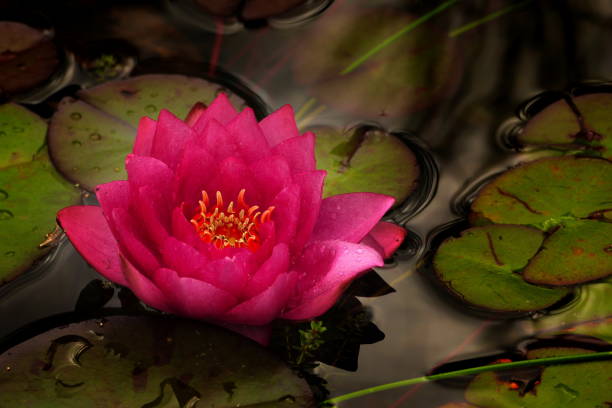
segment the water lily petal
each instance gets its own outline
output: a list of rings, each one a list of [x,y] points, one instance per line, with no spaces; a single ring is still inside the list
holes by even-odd
[[[213,119],[223,125],[228,123],[238,114],[225,94],[220,93],[213,101],[202,115],[195,122],[192,127],[197,134],[201,136],[209,121]]]
[[[205,148],[198,146],[192,146],[185,150],[181,161],[176,170],[176,197],[174,201],[178,203],[186,202],[194,205],[201,198],[201,192],[212,178],[217,174],[217,162],[213,157]]]
[[[269,147],[266,139],[256,120],[253,110],[250,108],[245,108],[241,113],[228,123],[226,127],[235,142],[241,156],[248,162],[253,162],[261,158],[269,155]]]
[[[289,269],[290,257],[288,244],[282,243],[275,245],[270,256],[255,273],[251,278],[245,290],[244,295],[247,299],[257,295],[267,289],[276,280],[277,276]]]
[[[299,136],[299,132],[295,121],[293,108],[289,105],[284,105],[281,108],[264,118],[259,124],[264,133],[270,147],[273,147],[287,139],[293,138]]]
[[[294,269],[300,273],[295,292],[296,297],[290,300],[290,306],[280,317],[293,320],[309,319],[321,315],[333,305],[351,281],[371,268],[384,265],[383,259],[377,251],[367,246],[341,241],[320,241],[307,246]]]
[[[384,258],[390,257],[401,244],[407,234],[407,230],[393,223],[381,221],[376,224],[373,229],[369,231],[368,235],[361,241],[362,244],[366,244],[375,248],[379,248],[379,251]]]
[[[182,208],[178,207],[172,211],[171,229],[172,235],[181,241],[193,247],[197,247],[197,245],[200,241],[200,239],[195,231],[194,225],[190,223],[185,216],[183,212]]]
[[[168,204],[163,195],[149,186],[145,186],[140,188],[132,197],[131,202],[132,205],[130,211],[134,218],[138,223],[143,234],[147,236],[155,245],[161,245],[169,235],[170,228],[170,224]]]
[[[121,262],[122,270],[127,286],[131,289],[138,298],[148,305],[160,310],[167,312],[173,312],[169,304],[167,297],[162,290],[155,285],[152,281],[134,267],[125,257],[121,256]]]
[[[269,156],[250,165],[251,176],[255,184],[261,200],[258,204],[261,206],[268,206],[273,198],[284,188],[292,182],[291,172],[290,167],[285,158],[281,156],[276,155],[274,156]]]
[[[279,274],[274,283],[258,295],[234,307],[223,316],[223,320],[231,323],[255,325],[258,326],[268,324],[279,315],[286,305],[288,300],[293,295],[293,291],[298,275],[294,272]]]
[[[207,190],[213,200],[214,195],[217,190],[222,192],[225,205],[228,205],[231,200],[237,205],[237,198],[241,189],[245,189],[245,199],[248,204],[255,203],[259,203],[260,199],[257,188],[252,180],[252,173],[243,159],[236,157],[229,157],[218,164],[218,171],[216,177],[207,184]]]
[[[121,208],[128,209],[129,205],[129,183],[124,180],[118,180],[96,186],[96,196],[104,213],[108,220],[114,208]]]
[[[306,132],[304,135],[284,140],[284,141],[276,145],[272,150],[272,154],[282,155],[286,159],[294,173],[313,171],[316,167],[314,150],[315,142],[315,138],[313,132]]]
[[[301,194],[299,221],[294,239],[291,245],[292,253],[298,253],[308,241],[311,236],[318,218],[320,210],[324,180],[326,175],[326,171],[319,170],[310,172],[296,174],[293,176],[294,182],[300,186]]]
[[[241,297],[246,285],[248,281],[248,271],[245,264],[245,259],[242,257],[227,257],[210,262],[199,272],[204,280],[221,289],[233,295],[237,298]]]
[[[131,191],[137,192],[141,187],[150,186],[154,188],[160,193],[172,195],[173,187],[174,173],[164,162],[152,157],[145,157],[132,155],[128,155],[126,162],[126,170],[128,174],[128,180]]]
[[[318,219],[313,232],[312,240],[341,240],[351,242],[360,242],[393,204],[394,199],[388,196],[371,193],[348,193],[329,197],[322,201]]]
[[[279,242],[291,243],[296,233],[298,227],[300,210],[301,193],[300,188],[297,184],[290,184],[283,189],[274,199],[270,204],[275,208],[272,214],[276,228],[276,241]]]
[[[133,149],[133,154],[141,156],[150,156],[156,129],[157,127],[157,121],[145,116],[146,117],[141,118],[139,122],[137,133]]]
[[[58,221],[77,250],[89,264],[108,279],[116,283],[127,286],[128,284],[123,275],[119,258],[119,247],[99,206],[73,206],[64,208],[58,212]]]
[[[202,279],[202,275],[199,271],[205,268],[207,263],[207,258],[194,248],[187,244],[178,240],[173,237],[168,237],[163,244],[161,248],[161,252],[163,265],[175,271],[181,277],[187,277],[197,279]]]
[[[135,234],[135,230],[132,217],[123,208],[116,208],[112,210],[111,221],[115,235],[122,253],[139,271],[149,275],[160,266],[159,262],[156,256],[151,250],[149,246],[145,244],[141,238]]]
[[[161,268],[154,272],[153,280],[155,284],[169,299],[173,307],[182,315],[196,319],[206,319],[221,315],[237,303],[236,298],[227,292],[220,289],[206,282],[192,278],[180,277],[175,271],[165,268]]]
[[[207,122],[207,125],[202,132],[196,144],[210,152],[217,161],[223,160],[225,158],[239,155],[238,148],[232,136],[228,131],[221,123],[214,119]]]
[[[157,158],[165,163],[172,169],[176,168],[180,157],[185,146],[188,142],[196,138],[196,134],[192,128],[167,110],[163,109],[160,113],[158,119],[157,126],[151,150],[151,156]]]

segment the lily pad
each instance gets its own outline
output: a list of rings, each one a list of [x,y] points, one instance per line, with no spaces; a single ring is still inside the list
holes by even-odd
[[[63,207],[80,203],[80,191],[60,177],[51,164],[46,149],[42,149],[45,137],[46,123],[41,118],[24,108],[14,104],[0,105],[0,283],[7,282],[28,269],[40,258],[48,252],[49,248],[39,248],[39,244],[46,240],[46,234],[54,232],[56,212]]]
[[[547,337],[559,334],[578,334],[596,337],[608,342],[612,343],[612,279],[609,279],[584,285],[577,292],[577,298],[569,305],[567,309],[556,313],[543,316],[530,322],[539,337]]]
[[[459,238],[450,237],[441,244],[434,256],[433,262],[435,273],[449,291],[464,301],[476,307],[501,312],[524,312],[544,309],[556,303],[569,292],[564,288],[548,288],[529,284],[522,278],[520,273],[540,247],[543,240],[543,233],[535,228],[512,225],[491,225],[471,228],[462,232]]]
[[[40,335],[10,349],[0,356],[0,365],[5,368],[0,373],[0,393],[3,397],[3,407],[54,406],[60,401],[62,407],[184,407],[306,407],[315,407],[308,385],[275,356],[255,343],[241,336],[198,322],[159,317],[115,316],[100,320],[91,320],[60,327]]]
[[[567,156],[541,159],[524,164],[506,171],[481,189],[472,204],[470,218],[472,222],[478,225],[489,223],[531,225],[546,231],[559,225],[568,220],[584,218],[612,206],[612,162],[602,159]]]
[[[217,84],[198,78],[175,75],[163,75],[151,74],[118,81],[113,81],[79,92],[76,99],[67,97],[63,99],[51,120],[49,131],[49,149],[54,162],[62,174],[72,181],[91,191],[99,184],[114,180],[126,178],[124,167],[125,156],[131,151],[139,120],[144,116],[156,119],[160,109],[167,109],[180,118],[185,118],[192,106],[197,102],[208,104],[214,99],[220,88]],[[246,102],[237,96],[227,92],[235,107],[242,106]]]
[[[420,174],[420,169],[415,154],[397,137],[380,129],[367,127],[360,127],[345,132],[329,127],[321,127],[312,129],[316,136],[316,152],[317,168],[327,170],[323,195],[328,196],[345,193],[368,191],[393,196],[396,200],[396,204],[400,204],[415,190]]]
[[[612,399],[612,387],[610,387],[610,373],[612,369],[612,361],[602,361],[548,366],[539,371],[540,375],[526,381],[524,376],[520,375],[515,379],[512,372],[504,373],[487,372],[480,374],[474,378],[466,392],[466,400],[482,408],[589,408],[606,407]],[[590,351],[578,348],[551,348],[530,351],[527,357],[531,359],[585,353]]]
[[[523,272],[523,278],[530,283],[548,285],[570,285],[598,279],[612,274],[612,223],[589,220],[580,220],[578,221],[568,221],[561,225],[549,236],[545,240],[541,249],[534,258],[532,258]]]
[[[449,40],[446,32],[435,28],[431,23],[421,25],[384,48],[350,73],[340,74],[345,68],[389,37],[415,21],[416,17],[397,8],[367,8],[358,13],[349,13],[342,7],[338,6],[327,11],[324,18],[312,25],[312,30],[305,36],[310,40],[302,43],[294,61],[293,68],[297,81],[308,86],[321,103],[360,117],[378,118],[385,117],[395,118],[425,109],[441,98],[451,93],[462,69],[462,62],[458,56],[456,42]]]
[[[609,159],[612,158],[612,120],[610,114],[612,110],[612,93],[595,93],[569,98],[569,103],[573,104],[576,111],[568,104],[568,100],[562,99],[548,106],[530,119],[517,139],[522,144],[549,147],[557,149],[568,150],[584,149],[592,151]]]

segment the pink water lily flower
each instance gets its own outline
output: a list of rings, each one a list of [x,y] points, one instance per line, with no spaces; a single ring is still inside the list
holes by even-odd
[[[321,199],[325,172],[315,169],[314,136],[310,131],[300,136],[290,106],[284,106],[258,123],[250,107],[237,114],[225,95],[219,95],[208,107],[196,105],[184,122],[163,109],[157,121],[144,117],[140,123],[133,151],[126,159],[127,181],[115,181],[97,186],[96,193],[100,206],[72,206],[59,211],[58,220],[75,247],[97,271],[113,282],[129,287],[143,302],[159,310],[223,325],[263,343],[267,342],[270,323],[276,318],[296,320],[311,319],[328,311],[351,281],[370,268],[383,265],[383,258],[390,255],[404,239],[405,229],[379,220],[394,202],[391,197],[370,193],[343,194]]]

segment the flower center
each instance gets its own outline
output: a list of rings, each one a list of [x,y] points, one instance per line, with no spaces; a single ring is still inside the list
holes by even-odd
[[[258,231],[260,225],[270,220],[274,207],[272,206],[262,212],[258,211],[259,205],[248,206],[244,199],[245,189],[239,191],[235,206],[232,200],[225,208],[221,192],[216,191],[216,204],[211,207],[207,192],[202,190],[202,198],[199,202],[199,210],[190,221],[194,226],[202,241],[209,243],[220,249],[228,247],[247,248],[254,251],[260,246],[260,237]]]

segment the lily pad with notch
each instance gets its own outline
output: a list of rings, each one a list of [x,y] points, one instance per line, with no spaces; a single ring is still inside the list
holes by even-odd
[[[541,159],[526,163],[510,169],[494,179],[478,192],[471,206],[470,222],[479,225],[490,223],[531,225],[546,231],[559,225],[568,220],[582,219],[587,218],[603,210],[608,210],[612,205],[612,162],[604,159],[585,157],[566,156]]]
[[[119,179],[125,179],[124,161],[126,156],[131,150],[140,118],[146,116],[156,119],[161,108],[167,109],[183,120],[195,103],[200,102],[207,104],[213,101],[221,85],[199,78],[176,75],[149,74],[123,80],[113,81],[78,92],[77,99],[67,97],[63,99],[51,120],[49,132],[49,150],[55,164],[65,177],[91,191],[99,184]],[[224,89],[235,107],[243,106],[246,102],[241,98]]]
[[[433,258],[434,270],[438,278],[452,294],[476,308],[497,312],[526,312],[544,309],[560,301],[569,291],[565,288],[549,288],[530,284],[523,279],[521,272],[541,246],[544,236],[543,232],[531,227],[512,225],[490,225],[481,227],[474,227],[463,231],[459,237],[450,237],[439,246]]]
[[[61,178],[50,161],[44,145],[47,126],[44,120],[28,110],[16,104],[0,104],[0,283],[7,282],[27,270],[38,260],[49,252],[49,247],[38,247],[55,228],[56,211],[67,206],[77,204],[81,201],[80,191],[72,185]]]
[[[60,399],[62,407],[142,407],[181,406],[215,407],[230,406],[253,407],[316,407],[307,383],[292,373],[286,365],[270,352],[244,337],[207,324],[168,317],[138,316],[113,316],[61,326],[39,335],[9,349],[0,356],[0,365],[5,368],[0,373],[0,393],[3,397],[3,407],[7,408],[55,404]]]
[[[343,131],[330,127],[309,128],[316,136],[316,153],[317,167],[327,171],[323,194],[325,197],[344,193],[365,191],[389,195],[396,199],[396,205],[400,204],[417,188],[421,170],[415,154],[400,138],[379,128],[371,126],[360,126],[347,131]]]
[[[594,93],[577,96],[568,96],[551,104],[530,118],[516,139],[520,144],[528,146],[538,146],[564,150],[585,150],[609,159],[612,159],[612,120],[610,116],[612,109],[612,93]]]
[[[527,371],[485,372],[475,377],[466,391],[466,400],[471,403],[481,408],[508,408],[512,407],[535,408],[586,408],[605,407],[612,399],[612,388],[610,384],[609,374],[612,370],[612,361],[598,361],[573,364],[553,365]],[[528,351],[527,358],[530,359],[586,353],[590,350],[570,347],[550,347]]]

